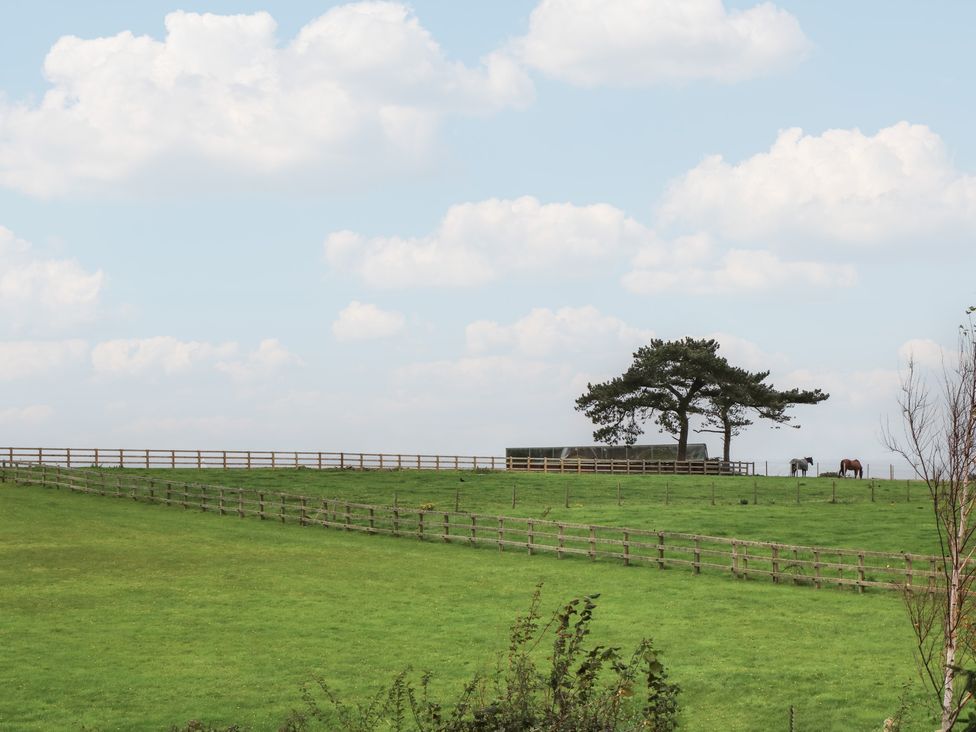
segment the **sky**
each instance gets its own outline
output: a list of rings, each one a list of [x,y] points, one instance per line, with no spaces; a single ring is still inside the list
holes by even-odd
[[[592,444],[592,425],[573,406],[588,384],[620,375],[650,338],[714,337],[732,364],[763,371],[778,388],[822,388],[828,401],[791,410],[797,430],[757,423],[732,442],[732,457],[782,469],[792,456],[813,456],[823,469],[844,457],[901,466],[880,440],[883,423],[898,425],[898,388],[909,356],[935,370],[953,350],[966,307],[975,303],[976,139],[973,135],[976,4],[962,0],[837,2],[682,0],[419,0],[412,2],[99,1],[0,2],[0,444],[17,446],[289,450],[502,455],[507,446]],[[713,455],[722,453],[718,435],[698,433]],[[649,424],[641,443],[671,442]]]

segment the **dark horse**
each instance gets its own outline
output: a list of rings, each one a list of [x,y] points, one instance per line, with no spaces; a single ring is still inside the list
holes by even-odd
[[[855,478],[863,478],[863,469],[859,459],[843,459],[840,464],[839,472],[841,477],[846,477],[848,470],[853,471]]]
[[[805,458],[795,458],[790,461],[791,476],[795,477],[798,471],[802,472],[803,476],[805,477],[809,468],[813,465],[814,461],[812,457],[807,457]]]

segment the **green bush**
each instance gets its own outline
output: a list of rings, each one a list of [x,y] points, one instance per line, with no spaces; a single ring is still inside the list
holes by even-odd
[[[619,648],[600,645],[585,647],[598,595],[573,599],[556,612],[550,621],[540,629],[541,586],[536,589],[526,615],[517,617],[511,628],[508,653],[492,674],[475,676],[449,705],[430,698],[430,672],[422,673],[418,686],[410,679],[408,669],[398,674],[389,686],[364,703],[351,707],[343,702],[320,676],[302,686],[304,709],[294,712],[281,729],[294,732],[322,727],[360,732],[388,729],[398,732],[606,732],[612,730],[644,730],[668,732],[677,728],[678,686],[668,681],[665,669],[649,638],[641,641],[629,657],[622,656]],[[533,652],[548,634],[553,638],[549,667],[540,671]]]

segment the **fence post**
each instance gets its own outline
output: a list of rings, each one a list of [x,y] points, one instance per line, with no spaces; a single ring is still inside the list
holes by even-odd
[[[238,511],[239,517],[243,519],[245,515],[243,503],[244,503],[243,494],[243,490],[238,490]]]
[[[623,542],[624,564],[625,566],[629,566],[630,562],[629,551],[630,547],[629,538],[629,532],[625,530],[623,533]]]
[[[779,583],[780,579],[779,574],[779,547],[776,545],[772,545],[771,549],[772,563],[772,575],[774,583]]]
[[[306,497],[302,496],[300,499],[300,525],[305,526],[307,522],[306,503]]]
[[[700,537],[696,536],[695,538],[694,559],[693,570],[694,568],[694,574],[700,574],[700,566],[701,554]]]
[[[657,561],[659,569],[664,569],[665,565],[664,559],[665,543],[665,536],[664,532],[658,532],[658,543],[657,547],[658,557]]]
[[[592,525],[589,528],[589,555],[592,562],[596,559],[596,548],[595,529]]]
[[[224,489],[220,487],[219,491],[218,504],[219,515],[225,515],[224,504]]]
[[[265,520],[266,516],[265,517],[265,512],[264,493],[259,491],[259,516],[261,520]]]
[[[733,577],[738,578],[739,576],[738,565],[737,542],[733,540],[731,543],[732,553],[732,565],[731,569],[732,571]]]
[[[442,528],[443,532],[442,537],[445,542],[449,543],[450,539],[450,517],[448,513],[443,513],[443,524]]]
[[[558,528],[558,544],[556,553],[557,559],[561,559],[562,555],[562,551],[564,546],[564,525],[559,523]]]
[[[864,554],[859,552],[858,559],[858,582],[857,587],[859,593],[863,593],[864,589],[863,583],[865,579],[864,572]]]
[[[207,501],[206,486],[201,486],[200,502],[200,506],[201,510],[205,512],[208,510],[207,505]]]
[[[498,525],[497,536],[498,548],[500,552],[504,551],[504,517],[498,517]]]
[[[471,520],[469,538],[469,544],[475,545],[477,538],[477,518],[475,515],[471,515],[470,520]]]
[[[527,523],[527,549],[530,557],[533,553],[534,529],[534,522],[530,520]]]
[[[280,520],[283,524],[285,521],[285,503],[286,499],[284,494],[280,494],[280,505],[279,512]]]
[[[813,552],[814,556],[815,578],[815,585],[817,589],[821,589],[821,574],[820,551],[816,549]]]

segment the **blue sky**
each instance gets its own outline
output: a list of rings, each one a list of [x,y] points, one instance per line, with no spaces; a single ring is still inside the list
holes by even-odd
[[[776,386],[821,387],[833,395],[820,406],[795,409],[800,431],[754,426],[732,446],[735,458],[784,462],[796,454],[890,462],[878,439],[880,421],[895,411],[899,372],[909,352],[935,366],[976,294],[972,281],[976,219],[976,148],[972,141],[973,4],[964,2],[775,3],[649,0],[367,3],[303,2],[37,2],[0,6],[0,443],[18,445],[286,449],[499,454],[510,444],[589,444],[591,427],[572,405],[587,383],[618,374],[648,337],[716,336],[729,360],[752,369],[770,369]],[[650,427],[645,441],[666,441]]]

